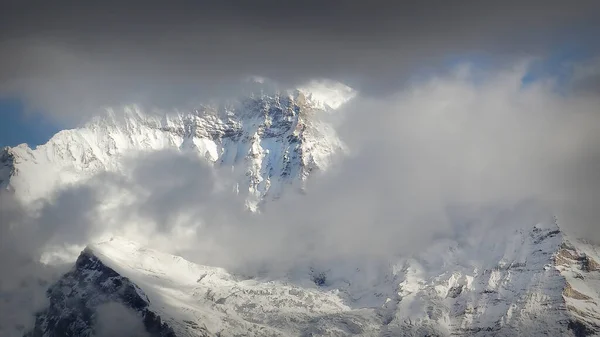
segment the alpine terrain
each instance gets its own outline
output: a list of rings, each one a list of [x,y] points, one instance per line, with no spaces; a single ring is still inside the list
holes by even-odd
[[[214,266],[202,266],[119,236],[89,244],[63,274],[49,282],[31,281],[44,289],[45,302],[30,323],[10,322],[0,326],[0,335],[40,337],[77,336],[100,336],[99,318],[107,305],[117,304],[130,312],[139,323],[141,336],[526,336],[600,336],[600,247],[566,236],[555,219],[540,223],[522,223],[486,231],[466,227],[464,237],[441,240],[417,256],[390,256],[387,262],[359,266],[350,273],[337,266],[322,270],[307,269],[302,275],[279,277],[245,276]],[[291,191],[301,190],[312,172],[328,170],[337,156],[345,155],[346,147],[326,118],[354,96],[353,90],[339,83],[315,82],[302,88],[280,91],[253,91],[237,98],[199,106],[192,111],[178,111],[157,117],[138,106],[128,106],[108,111],[80,128],[60,131],[45,144],[33,149],[24,144],[3,149],[0,155],[0,187],[34,210],[37,200],[51,199],[56,190],[84,181],[104,172],[118,172],[123,169],[123,158],[138,153],[170,149],[194,153],[216,166],[230,168],[236,173],[235,190],[246,199],[247,212],[259,212],[264,204],[273,203],[289,186]],[[0,288],[0,301],[15,303],[16,292],[10,295]]]

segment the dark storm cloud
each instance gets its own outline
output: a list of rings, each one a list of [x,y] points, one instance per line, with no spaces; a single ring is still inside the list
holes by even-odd
[[[184,1],[173,3],[155,1],[103,2],[40,2],[36,4],[15,1],[7,4],[0,15],[0,50],[3,60],[0,66],[0,88],[2,93],[23,96],[28,102],[59,115],[88,114],[100,106],[134,101],[165,107],[184,104],[228,91],[231,83],[243,76],[257,74],[287,83],[296,83],[315,77],[328,77],[348,82],[366,94],[380,94],[394,91],[407,80],[405,76],[419,67],[433,66],[448,55],[475,52],[487,53],[499,62],[521,54],[539,52],[562,39],[587,41],[597,28],[594,15],[600,8],[598,1],[561,2],[557,1],[448,2],[444,1],[396,2],[302,1],[286,2]]]

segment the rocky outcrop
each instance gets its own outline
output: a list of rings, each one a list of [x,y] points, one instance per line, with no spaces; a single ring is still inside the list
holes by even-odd
[[[247,198],[249,207],[254,210],[261,201],[277,198],[286,185],[295,185],[301,189],[304,181],[312,171],[326,169],[330,164],[334,154],[342,152],[344,147],[331,126],[320,119],[318,114],[327,114],[329,109],[297,90],[290,92],[273,92],[268,94],[252,95],[200,106],[187,112],[175,111],[159,115],[145,111],[140,107],[132,105],[108,110],[105,115],[97,117],[81,128],[60,131],[45,144],[32,149],[25,144],[3,150],[0,160],[0,187],[14,189],[18,197],[25,201],[46,197],[54,190],[64,184],[83,180],[101,171],[120,171],[122,157],[142,152],[171,149],[195,153],[217,166],[232,167],[243,177],[239,183],[239,191]]]
[[[334,266],[326,270],[307,269],[305,279],[273,280],[249,279],[230,274],[223,269],[196,265],[181,258],[158,252],[120,239],[93,246],[82,253],[75,268],[48,291],[51,301],[50,307],[38,315],[34,336],[52,336],[52,331],[66,335],[84,335],[94,329],[94,308],[107,301],[118,301],[138,313],[148,330],[167,336],[172,332],[180,336],[235,336],[244,332],[247,336],[311,335],[316,336],[421,336],[425,335],[452,336],[592,336],[600,333],[600,315],[598,311],[598,285],[600,281],[594,271],[585,272],[581,267],[581,256],[596,258],[594,247],[570,240],[552,225],[516,231],[503,237],[496,233],[485,234],[478,243],[468,245],[458,242],[433,247],[422,255],[402,258],[375,273],[371,269],[369,280],[361,281],[364,271],[358,268],[352,273]]]
[[[95,318],[98,307],[104,304],[114,302],[120,303],[136,312],[150,336],[157,337],[174,337],[175,333],[172,328],[162,321],[160,316],[149,310],[149,299],[139,287],[104,264],[90,251],[86,250],[79,257],[74,268],[48,289],[47,294],[51,303],[47,309],[37,314],[35,325],[32,331],[28,333],[25,337],[75,337],[94,336],[95,328]]]
[[[563,296],[574,299],[587,301],[591,301],[593,299],[592,298],[588,296],[583,294],[576,290],[567,282],[565,287],[563,290]]]

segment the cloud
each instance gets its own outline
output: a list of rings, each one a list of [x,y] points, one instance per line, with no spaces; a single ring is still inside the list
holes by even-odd
[[[594,16],[600,5],[592,0],[573,3],[538,1],[527,2],[499,1],[484,4],[478,1],[463,1],[459,4],[436,1],[409,3],[382,2],[378,3],[336,1],[325,3],[314,1],[289,2],[261,1],[250,4],[204,1],[169,4],[160,1],[126,2],[105,1],[78,5],[64,2],[40,3],[36,6],[13,1],[2,13],[0,19],[0,51],[4,57],[0,69],[0,93],[21,97],[28,104],[68,123],[84,120],[102,106],[133,102],[166,108],[191,104],[201,99],[230,93],[232,84],[248,75],[261,75],[291,85],[316,77],[326,77],[348,82],[365,94],[380,95],[397,91],[417,68],[437,68],[446,57],[474,53],[484,53],[497,64],[506,64],[525,54],[540,55],[560,41],[584,44],[592,49],[597,47],[596,38],[599,26]]]
[[[60,2],[33,4],[13,1],[0,13],[0,96],[19,97],[28,105],[68,125],[86,120],[103,106],[134,102],[150,107],[185,107],[206,99],[235,94],[241,77],[260,74],[291,86],[319,76],[341,80],[362,92],[343,112],[347,115],[338,130],[352,152],[330,171],[312,176],[305,196],[287,195],[258,214],[243,212],[243,200],[229,189],[236,176],[213,168],[186,153],[160,152],[129,158],[123,174],[100,174],[80,185],[67,187],[31,211],[4,192],[0,193],[0,269],[16,271],[17,265],[43,270],[36,262],[44,251],[76,248],[111,234],[125,235],[200,263],[216,265],[251,274],[288,270],[308,265],[372,264],[395,255],[414,254],[442,239],[469,240],[462,234],[505,226],[526,226],[555,213],[565,231],[600,242],[597,207],[600,190],[600,133],[597,61],[575,65],[565,93],[556,92],[552,77],[524,86],[520,84],[528,65],[519,62],[523,57],[542,56],[564,41],[585,45],[592,54],[597,53],[600,27],[594,15],[600,8],[600,2],[518,1],[454,3],[427,1],[415,4],[328,2],[256,2],[249,4],[198,1],[172,6],[156,1],[118,3],[112,0],[78,5]],[[475,53],[484,54],[491,66],[478,74],[468,67],[441,68],[447,59]],[[0,277],[3,290],[12,289],[28,271]],[[411,76],[423,69],[427,75],[416,79]]]
[[[600,122],[598,97],[573,92],[566,94],[557,91],[553,82],[544,80],[523,86],[521,80],[526,72],[527,65],[520,63],[499,71],[474,72],[468,67],[457,67],[453,72],[418,80],[395,94],[384,97],[360,96],[344,108],[345,117],[336,128],[351,152],[328,171],[315,173],[309,180],[305,194],[287,193],[280,199],[267,204],[259,215],[244,211],[244,195],[235,195],[233,187],[239,172],[212,167],[192,153],[178,150],[135,154],[123,160],[123,172],[99,174],[78,185],[68,186],[37,206],[35,212],[21,205],[8,194],[0,193],[1,268],[19,266],[23,260],[36,261],[44,251],[77,253],[83,245],[115,235],[124,236],[162,251],[177,254],[197,263],[224,267],[236,273],[255,276],[308,278],[309,265],[323,271],[332,268],[331,275],[346,277],[358,267],[378,275],[393,259],[421,253],[430,247],[448,242],[477,245],[480,236],[493,231],[500,237],[517,229],[526,228],[557,215],[560,224],[567,233],[599,242],[597,202],[599,196]],[[16,283],[24,273],[1,276],[1,284]]]
[[[35,319],[33,313],[42,309],[49,303],[46,293],[49,283],[57,280],[66,269],[64,266],[50,266],[39,263],[39,257],[46,238],[37,231],[34,225],[34,220],[22,206],[11,194],[1,191],[0,196],[0,270],[4,271],[0,275],[0,326],[0,336],[22,336],[28,328],[33,326]]]
[[[573,67],[572,76],[569,82],[569,86],[575,91],[581,92],[583,94],[597,95],[600,91],[600,58],[596,57],[581,63],[574,64]]]
[[[117,302],[109,302],[99,306],[96,310],[94,326],[95,330],[94,337],[147,337],[151,335],[146,331],[142,321],[142,317],[140,316],[134,311]]]
[[[351,152],[327,171],[312,174],[304,194],[287,193],[280,199],[267,204],[259,215],[244,211],[244,195],[235,195],[233,187],[243,170],[218,169],[190,152],[176,150],[133,154],[122,161],[123,172],[98,174],[80,184],[67,186],[33,208],[19,203],[10,193],[0,192],[0,268],[14,272],[0,276],[0,292],[29,294],[19,297],[23,302],[3,302],[0,309],[19,305],[0,326],[5,331],[21,331],[32,322],[31,313],[45,305],[43,289],[64,270],[37,263],[42,255],[45,260],[73,258],[85,244],[119,234],[162,251],[174,253],[201,264],[224,267],[236,273],[253,276],[307,278],[309,267],[329,271],[331,277],[348,277],[357,267],[366,272],[364,282],[377,276],[398,256],[408,256],[449,241],[476,246],[481,235],[494,231],[498,236],[548,220],[555,214],[566,233],[600,242],[597,205],[600,188],[600,131],[599,98],[581,91],[559,92],[551,78],[521,85],[528,65],[520,62],[511,67],[477,72],[467,66],[458,66],[451,72],[419,79],[396,93],[384,97],[360,96],[343,108],[344,118],[337,123],[337,130]]]
[[[21,238],[37,247],[51,247],[61,244],[82,245],[106,235],[123,235],[203,264],[222,266],[252,274],[260,270],[283,270],[313,263],[330,264],[334,261],[371,261],[417,253],[441,239],[461,240],[465,232],[481,231],[497,226],[531,226],[556,214],[563,228],[570,233],[599,241],[596,206],[600,180],[598,174],[600,135],[597,96],[558,93],[551,81],[539,81],[524,87],[521,82],[527,68],[523,63],[497,71],[475,73],[468,67],[457,67],[454,72],[417,81],[395,94],[384,97],[359,97],[345,108],[345,117],[337,129],[352,153],[329,171],[316,174],[309,180],[306,195],[288,193],[281,199],[268,204],[260,214],[245,213],[243,197],[232,192],[237,173],[215,168],[187,152],[167,151],[135,155],[125,161],[123,174],[102,174],[81,185],[65,189],[41,207],[35,218],[27,218],[35,230]]]
[[[583,96],[572,94],[563,95],[556,91],[552,82],[539,82],[529,87],[522,87],[523,66],[488,74],[483,78],[472,78],[467,71],[445,77],[435,78],[414,86],[383,106],[376,102],[360,109],[364,111],[388,111],[389,118],[382,123],[368,114],[357,112],[356,127],[371,128],[372,132],[365,132],[364,145],[368,141],[388,147],[387,153],[395,153],[392,167],[404,168],[399,175],[407,186],[418,185],[408,190],[439,196],[446,204],[450,203],[471,205],[504,204],[530,199],[542,201],[558,212],[586,205],[591,208],[594,203],[598,180],[593,168],[597,165],[598,128],[597,97]],[[563,218],[563,225],[581,229],[586,226],[593,233],[595,223],[576,218]]]
[[[460,219],[471,217],[476,226],[529,226],[556,213],[564,229],[577,235],[599,240],[595,212],[599,179],[596,173],[599,144],[597,97],[558,94],[551,82],[541,82],[525,87],[520,83],[527,66],[519,64],[513,67],[476,76],[467,68],[459,68],[453,73],[419,82],[396,94],[385,98],[360,98],[347,107],[346,118],[339,128],[340,135],[348,144],[352,154],[331,171],[314,176],[309,182],[306,196],[290,194],[266,207],[260,215],[247,215],[231,210],[232,197],[226,189],[207,197],[200,192],[213,189],[162,188],[164,195],[182,193],[179,197],[194,200],[210,200],[209,207],[197,212],[202,207],[180,202],[181,207],[160,208],[162,213],[193,214],[188,219],[211,217],[205,226],[195,229],[200,240],[188,254],[204,263],[234,267],[267,261],[284,266],[304,261],[328,261],[345,259],[378,258],[416,253],[441,237],[454,238],[463,236]],[[136,177],[143,177],[143,167],[153,174],[168,171],[162,159],[148,166],[140,166]],[[176,175],[195,186],[195,180],[206,176],[177,171]],[[160,197],[154,195],[142,209],[153,209]],[[152,186],[149,181],[138,180],[137,184]]]

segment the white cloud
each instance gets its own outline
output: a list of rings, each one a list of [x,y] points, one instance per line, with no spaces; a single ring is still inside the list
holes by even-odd
[[[160,152],[129,159],[125,176],[99,175],[87,184],[64,191],[42,209],[40,218],[26,218],[30,228],[45,228],[19,240],[35,241],[37,246],[61,243],[82,244],[106,235],[119,234],[186,257],[198,263],[221,266],[247,273],[266,271],[282,272],[309,264],[321,265],[363,263],[389,259],[394,255],[417,253],[442,238],[469,239],[465,231],[483,230],[488,226],[529,226],[554,212],[566,230],[600,241],[596,225],[599,192],[600,126],[597,97],[557,94],[549,83],[534,83],[524,88],[521,84],[524,68],[520,65],[473,78],[468,71],[460,71],[414,83],[397,94],[381,99],[359,97],[344,108],[347,115],[339,129],[352,154],[330,171],[312,176],[305,195],[289,195],[268,205],[260,215],[243,212],[243,201],[217,183],[225,185],[234,178],[183,153]]]

